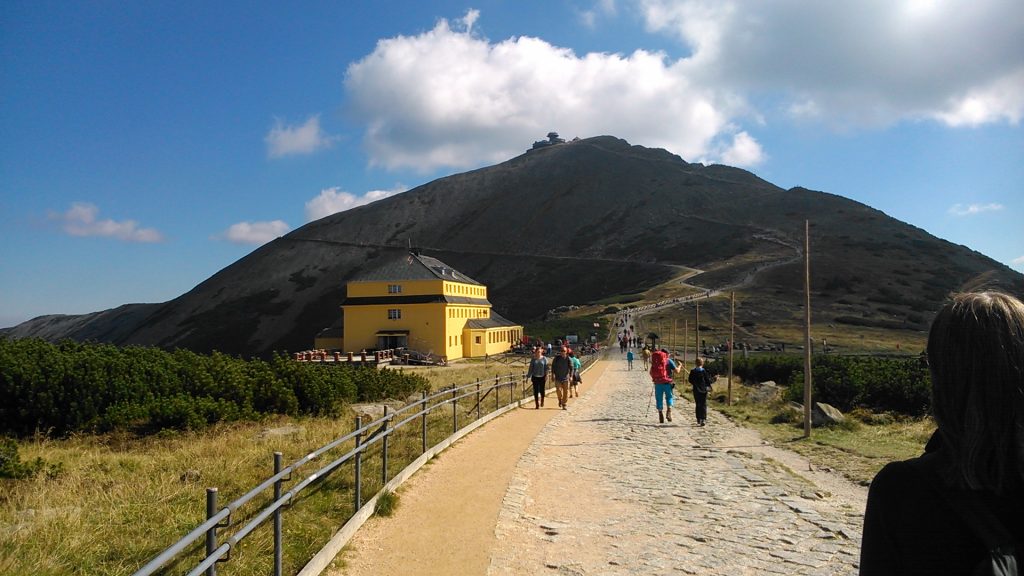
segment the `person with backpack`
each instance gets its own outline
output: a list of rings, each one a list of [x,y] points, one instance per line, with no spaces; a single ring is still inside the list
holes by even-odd
[[[695,403],[695,414],[697,422],[699,426],[705,426],[707,418],[707,397],[712,388],[712,379],[704,367],[705,360],[698,356],[695,361],[695,366],[690,372],[688,376],[688,382],[691,384]]]
[[[633,365],[634,355],[632,351],[628,351],[626,356],[627,362],[628,370],[632,370],[633,369]]]
[[[535,410],[543,407],[546,394],[546,385],[548,369],[548,363],[547,359],[543,354],[543,350],[539,345],[533,349],[533,356],[528,367],[527,374],[531,380],[535,405]]]
[[[666,349],[652,351],[650,373],[654,387],[654,392],[659,419],[659,423],[664,423],[666,419],[671,423],[672,419],[671,409],[674,403],[673,394],[674,381],[671,376],[680,370],[670,358]]]
[[[570,397],[574,396],[579,398],[578,385],[582,383],[581,371],[582,367],[582,363],[574,351],[570,349],[568,353],[569,358],[572,364],[572,372],[570,380]]]
[[[930,328],[925,356],[931,376],[933,417],[938,427],[919,458],[888,464],[872,479],[865,509],[860,565],[861,576],[889,575],[1022,574],[1024,567],[1024,301],[998,291],[958,294],[938,312]]]
[[[556,342],[556,354],[551,363],[551,369],[552,375],[555,381],[556,392],[559,402],[559,407],[564,410],[567,409],[567,400],[569,396],[569,386],[572,373],[572,363],[560,342]]]

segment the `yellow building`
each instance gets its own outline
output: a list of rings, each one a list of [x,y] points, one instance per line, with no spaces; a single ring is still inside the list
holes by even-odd
[[[347,283],[347,298],[342,302],[343,318],[342,335],[330,331],[332,346],[322,346],[352,351],[404,348],[450,360],[465,357],[478,357],[506,352],[523,337],[523,328],[493,312],[485,286],[436,259],[411,252]],[[318,338],[318,347],[329,342]]]

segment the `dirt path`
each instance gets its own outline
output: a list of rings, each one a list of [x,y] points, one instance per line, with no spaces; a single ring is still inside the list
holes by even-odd
[[[371,518],[358,532],[335,563],[338,567],[325,572],[332,576],[368,576],[412,574],[425,575],[485,574],[490,562],[491,552],[497,543],[494,528],[513,473],[521,457],[539,433],[552,418],[566,412],[557,409],[557,402],[552,391],[543,410],[523,409],[514,411],[493,421],[462,439],[423,468],[398,490],[399,506],[390,518]],[[600,361],[584,374],[584,383],[580,387],[581,400],[600,377],[610,362]],[[579,399],[570,400],[570,406]]]

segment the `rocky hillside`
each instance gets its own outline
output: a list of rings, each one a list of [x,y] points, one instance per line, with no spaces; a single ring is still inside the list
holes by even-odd
[[[497,165],[436,180],[399,195],[312,222],[254,251],[178,298],[162,304],[131,305],[84,316],[51,316],[34,319],[10,330],[12,336],[66,337],[252,355],[309,348],[316,332],[338,320],[345,281],[414,245],[491,287],[491,301],[503,316],[525,323],[556,306],[585,303],[640,292],[671,279],[684,267],[704,271],[688,282],[712,289],[748,281],[742,289],[758,294],[763,310],[784,322],[788,313],[799,318],[802,284],[800,256],[805,218],[811,222],[815,315],[899,329],[923,329],[948,292],[979,284],[1002,286],[1024,294],[1024,276],[974,251],[942,240],[862,204],[835,195],[798,188],[784,190],[744,170],[718,165],[691,164],[665,151],[632,145],[620,139],[604,136],[537,149]]]

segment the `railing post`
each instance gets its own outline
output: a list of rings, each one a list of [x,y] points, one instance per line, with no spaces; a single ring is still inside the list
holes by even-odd
[[[274,529],[274,576],[281,576],[283,571],[282,511],[280,507],[274,513],[273,523]],[[274,452],[273,456],[274,470],[276,476],[282,469],[282,452]],[[283,481],[279,478],[274,485],[274,502],[281,498]]]
[[[495,400],[495,411],[498,411],[500,406],[499,392],[500,392],[499,388],[496,386],[494,386],[493,389]]]
[[[477,417],[478,421],[481,417],[481,409],[480,405],[481,401],[480,392],[480,381],[481,380],[477,379],[476,386],[476,399]]]
[[[217,514],[218,488],[207,488],[206,511],[208,520]],[[217,547],[216,526],[211,526],[206,534],[206,553],[207,557],[213,554]],[[207,568],[206,572],[206,576],[216,576],[216,565],[214,564]]]
[[[384,404],[384,416],[382,446],[382,486],[387,484],[388,478],[388,431],[389,418],[388,417],[388,406]]]
[[[458,431],[457,403],[456,397],[457,395],[457,385],[453,384],[452,393],[453,419],[453,434]]]
[[[355,506],[354,511],[358,511],[361,507],[361,467],[362,451],[358,450],[355,455],[354,470],[355,485],[354,486],[354,500]],[[357,449],[361,446],[362,436],[362,432],[357,432],[355,439],[355,446]],[[361,416],[357,416],[355,424],[357,431],[361,429]]]
[[[422,432],[422,449],[421,453],[425,453],[427,450],[427,392],[422,390],[422,418],[421,422]]]

